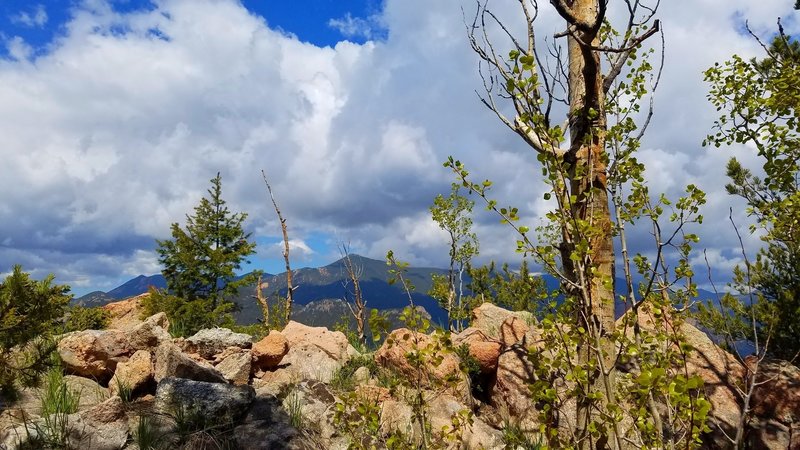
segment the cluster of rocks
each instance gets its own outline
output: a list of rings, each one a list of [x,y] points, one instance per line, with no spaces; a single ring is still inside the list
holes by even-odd
[[[181,408],[230,426],[237,446],[244,449],[310,448],[348,448],[349,439],[335,427],[336,404],[343,394],[330,386],[336,372],[351,359],[360,356],[342,333],[292,322],[256,342],[248,335],[221,328],[202,330],[188,339],[170,337],[167,319],[162,313],[139,321],[136,298],[106,306],[112,314],[112,329],[90,330],[62,335],[57,348],[68,375],[64,378],[69,388],[81,391],[81,409],[67,417],[70,441],[75,448],[94,450],[135,449],[133,434],[142,413],[171,417]],[[436,337],[404,329],[394,330],[373,356],[376,365],[400,377],[413,378],[422,386],[432,430],[451,430],[454,416],[465,410],[473,412],[471,424],[464,428],[452,448],[483,449],[505,449],[502,429],[510,421],[527,430],[538,430],[536,407],[528,392],[535,371],[531,350],[545,351],[539,327],[530,313],[508,311],[488,303],[474,309],[470,328],[452,337],[453,345],[465,345],[478,367],[478,377],[470,381],[461,373],[459,356],[438,347]],[[759,379],[765,381],[752,395],[753,414],[748,422],[747,439],[756,448],[800,448],[800,370],[788,363],[761,363]],[[691,325],[684,324],[683,334],[696,350],[688,361],[688,369],[704,378],[706,394],[712,404],[711,432],[706,438],[706,448],[729,448],[725,435],[737,428],[742,401],[736,390],[745,374],[744,366]],[[406,391],[385,386],[364,366],[352,374],[357,396],[375,403],[380,411],[380,432],[387,436],[394,431],[419,437]],[[35,436],[41,422],[34,392],[24,392],[20,401],[0,414],[0,449],[12,449]],[[428,364],[422,378],[407,356],[415,347],[426,348],[435,364]],[[473,395],[476,379],[480,386],[478,398]]]

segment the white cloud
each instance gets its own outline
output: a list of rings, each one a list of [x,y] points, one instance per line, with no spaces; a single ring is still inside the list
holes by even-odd
[[[542,199],[543,186],[534,156],[479,103],[473,91],[481,87],[476,58],[469,49],[460,6],[469,14],[474,1],[388,0],[378,22],[388,30],[387,39],[320,48],[273,29],[234,0],[162,0],[151,11],[120,13],[100,0],[82,3],[46,52],[33,51],[20,39],[14,61],[0,61],[0,187],[5,197],[0,209],[0,271],[18,261],[41,272],[55,271],[60,281],[88,287],[108,287],[124,272],[155,271],[154,238],[167,238],[171,222],[183,222],[219,170],[223,177],[223,194],[232,210],[250,212],[247,224],[260,237],[280,238],[259,170],[265,168],[295,240],[298,255],[309,254],[308,237],[311,233],[347,236],[355,250],[380,259],[389,248],[413,264],[444,265],[448,250],[426,212],[435,194],[447,192],[453,177],[440,165],[450,153],[465,163],[477,180],[494,179],[492,194],[502,204],[515,204],[532,227],[548,206]],[[747,57],[759,54],[758,45],[740,32],[741,17],[751,17],[752,28],[769,30],[777,16],[792,10],[784,0],[760,2],[708,0],[687,6],[664,2],[661,17],[667,38],[667,60],[652,125],[640,157],[650,166],[653,189],[677,197],[686,183],[693,182],[710,192],[701,241],[729,258],[735,244],[726,216],[730,204],[744,225],[743,205],[723,192],[725,160],[734,153],[758,162],[746,148],[711,150],[699,147],[716,114],[706,102],[701,70],[737,52]],[[476,224],[485,258],[515,261],[514,237],[477,203]],[[630,233],[643,248],[647,230]],[[518,18],[511,2],[501,16]],[[543,4],[543,19],[553,20],[549,5]],[[542,29],[557,31],[553,21]]]
[[[340,18],[333,18],[328,21],[328,26],[340,32],[344,37],[349,39],[356,38],[362,38],[368,40],[376,38],[381,31],[381,24],[379,16],[373,15],[366,18],[358,17],[353,17],[349,12]]]
[[[6,40],[6,48],[10,57],[18,61],[27,61],[33,53],[33,48],[20,37],[19,36],[15,36]]]
[[[38,4],[28,11],[22,11],[11,17],[12,23],[20,24],[27,27],[36,27],[40,28],[45,26],[48,21],[48,14],[43,4]]]

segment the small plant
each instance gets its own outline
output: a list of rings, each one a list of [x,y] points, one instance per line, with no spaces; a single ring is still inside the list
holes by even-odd
[[[169,443],[166,439],[168,434],[161,428],[161,423],[153,417],[148,415],[140,415],[137,426],[133,433],[134,441],[140,450],[160,450],[166,448]]]
[[[468,344],[463,344],[457,347],[454,347],[454,351],[459,358],[459,367],[462,373],[465,374],[469,382],[470,387],[474,394],[477,390],[478,394],[483,390],[480,378],[481,374],[479,361],[470,353]]]
[[[340,317],[340,319],[333,325],[333,331],[337,331],[341,332],[346,336],[348,343],[361,353],[368,351],[366,344],[361,341],[358,334],[351,325],[351,320],[349,315],[345,314]]]
[[[175,423],[173,431],[177,438],[179,448],[190,449],[223,449],[232,448],[232,434],[233,424],[228,420],[223,420],[219,417],[207,417],[195,407],[187,407],[182,405],[174,408],[171,415]]]
[[[332,388],[343,392],[352,391],[355,387],[355,382],[354,375],[357,370],[362,367],[366,367],[369,371],[371,376],[378,374],[378,367],[371,355],[361,355],[348,360],[344,365],[335,372],[331,380],[330,385]]]
[[[296,389],[283,401],[284,408],[289,418],[289,422],[292,427],[299,430],[303,427],[302,400]]]
[[[63,373],[60,367],[54,367],[45,375],[43,390],[41,396],[42,417],[57,414],[69,414],[77,412],[80,401],[80,394],[69,389],[64,379]]]
[[[70,448],[70,435],[68,415],[77,412],[80,401],[80,394],[70,390],[66,384],[60,367],[56,366],[49,371],[44,378],[44,384],[40,399],[42,420],[32,424],[26,424],[26,430],[28,434],[28,440],[19,447],[22,449],[40,449],[44,448],[61,449]]]
[[[505,449],[514,450],[539,450],[543,448],[541,440],[532,441],[525,433],[520,426],[518,422],[508,419],[504,419],[502,434],[502,438]]]
[[[334,424],[336,428],[350,439],[349,449],[367,450],[380,447],[381,433],[381,407],[376,399],[372,399],[354,392],[350,392],[342,396],[342,400],[334,405]]]
[[[130,404],[133,400],[133,389],[129,385],[118,378],[115,378],[116,384],[116,390],[117,394],[122,400],[125,405]]]

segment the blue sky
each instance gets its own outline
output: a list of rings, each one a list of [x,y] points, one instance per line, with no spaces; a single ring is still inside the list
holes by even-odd
[[[253,265],[272,273],[282,271],[280,228],[265,191],[260,170],[265,169],[290,228],[293,267],[318,266],[338,259],[338,242],[350,242],[351,251],[381,260],[388,250],[417,266],[446,266],[448,237],[431,221],[428,209],[436,194],[448,192],[453,177],[440,165],[450,154],[463,161],[478,179],[493,179],[497,201],[519,207],[523,222],[534,229],[549,209],[535,156],[478,101],[474,91],[482,87],[475,56],[469,48],[462,13],[473,11],[475,0],[279,0],[160,0],[155,2],[110,0],[0,1],[0,193],[0,275],[18,263],[39,278],[51,273],[78,294],[97,289],[106,291],[137,275],[159,272],[154,240],[169,238],[170,223],[183,221],[205,192],[217,171],[223,175],[223,195],[232,210],[248,212],[247,226],[260,246]],[[790,32],[796,32],[796,14],[789,0],[706,0],[702,2],[661,2],[659,13],[667,45],[665,70],[655,98],[656,111],[638,157],[648,168],[649,189],[677,199],[686,184],[696,184],[708,193],[704,225],[696,229],[714,272],[724,280],[740,259],[737,239],[726,218],[732,206],[742,227],[749,223],[743,205],[725,193],[724,163],[734,154],[750,168],[759,167],[754,152],[745,146],[709,150],[700,146],[717,114],[707,102],[702,70],[733,55],[758,56],[761,47],[740,31],[743,18],[762,37],[774,32],[779,15]],[[519,262],[513,235],[478,205],[475,209],[475,227],[482,244],[478,263],[497,261]],[[540,2],[539,36],[549,36],[563,29],[548,2]],[[492,1],[514,32],[520,27],[517,1]],[[648,228],[630,229],[630,248],[646,254],[652,247]],[[761,244],[756,236],[744,235],[751,253]],[[701,251],[694,262],[704,268]]]
[[[368,39],[362,34],[346,34],[334,25],[337,21],[358,20],[366,20],[379,15],[381,8],[381,0],[246,0],[241,3],[250,11],[263,17],[270,27],[280,29],[295,35],[302,41],[309,42],[319,46],[333,46],[344,38],[361,44]],[[24,38],[27,43],[41,51],[59,34],[64,32],[64,25],[71,16],[71,9],[78,7],[82,2],[78,0],[8,0],[0,3],[0,28],[5,36],[16,35]],[[157,2],[146,0],[113,0],[109,2],[116,11],[123,12],[142,10],[152,10]],[[377,30],[378,35],[382,35],[383,31]]]

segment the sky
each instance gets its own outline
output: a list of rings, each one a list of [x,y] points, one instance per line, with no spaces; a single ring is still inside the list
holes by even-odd
[[[223,179],[223,196],[231,210],[248,212],[246,227],[258,244],[258,252],[243,270],[282,271],[280,228],[260,174],[265,170],[289,227],[293,267],[326,265],[339,257],[337,243],[348,242],[352,252],[382,260],[388,250],[417,266],[446,266],[448,258],[447,236],[431,219],[428,209],[437,193],[447,194],[453,175],[441,165],[450,154],[463,161],[477,179],[494,180],[493,197],[519,207],[523,222],[535,227],[549,208],[535,155],[479,103],[476,93],[482,86],[475,54],[469,48],[463,16],[475,12],[475,0],[48,0],[1,0],[0,9],[0,274],[18,264],[38,278],[52,273],[77,295],[96,290],[106,291],[139,274],[159,273],[155,239],[167,239],[171,222],[183,223],[219,171]],[[659,11],[666,47],[663,77],[654,96],[655,113],[638,158],[646,164],[650,190],[677,198],[686,184],[694,183],[707,192],[704,225],[694,228],[701,238],[697,273],[704,272],[703,248],[718,282],[724,283],[742,255],[727,213],[732,207],[749,253],[761,244],[745,230],[749,223],[742,202],[725,194],[724,164],[733,155],[755,170],[760,164],[752,149],[744,146],[717,149],[700,146],[718,114],[707,102],[702,70],[733,55],[761,56],[759,44],[743,30],[745,22],[763,39],[775,32],[778,16],[790,34],[798,29],[792,0],[679,0],[661,3]],[[479,261],[519,262],[513,234],[477,203],[473,220],[482,245]],[[538,35],[550,37],[562,28],[548,2],[541,2]],[[517,1],[493,0],[491,4],[514,31],[521,27]],[[652,249],[646,228],[632,231],[632,249],[646,253]],[[612,17],[618,13],[619,2],[612,2]]]

